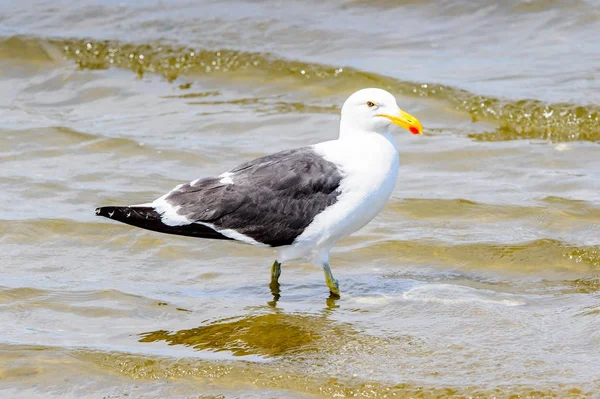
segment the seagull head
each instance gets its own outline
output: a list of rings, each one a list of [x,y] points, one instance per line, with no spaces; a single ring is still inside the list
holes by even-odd
[[[393,95],[384,90],[375,88],[366,88],[358,91],[351,95],[345,102],[342,108],[341,114],[340,135],[356,133],[387,133],[389,128],[392,124],[397,125],[407,130],[416,135],[422,134],[423,130],[422,126],[418,119],[399,108]]]

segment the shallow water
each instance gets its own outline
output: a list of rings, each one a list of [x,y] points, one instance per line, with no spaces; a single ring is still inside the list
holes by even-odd
[[[248,1],[77,2],[39,0],[34,2],[0,2],[0,381],[1,398],[158,398],[351,397],[487,398],[600,397],[600,40],[600,2],[589,0],[470,2],[461,0],[252,2]],[[420,118],[426,132],[422,138],[394,130],[402,158],[398,185],[388,206],[371,224],[344,241],[332,252],[332,266],[344,295],[339,301],[329,299],[321,271],[309,265],[283,265],[281,298],[275,302],[267,286],[272,252],[247,246],[160,235],[94,217],[97,205],[141,203],[155,198],[178,183],[218,173],[259,155],[335,138],[341,103],[353,91],[372,85],[393,91],[403,109]]]

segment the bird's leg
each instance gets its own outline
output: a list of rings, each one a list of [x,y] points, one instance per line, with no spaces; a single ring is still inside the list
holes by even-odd
[[[281,274],[281,263],[280,263],[276,260],[275,260],[271,267],[271,283],[274,283],[278,284],[278,280]]]
[[[325,279],[326,283],[330,290],[330,293],[334,296],[340,297],[340,292],[338,282],[333,276],[331,270],[329,263],[328,262],[323,264],[324,273],[325,275]]]
[[[280,291],[279,278],[281,274],[281,263],[279,263],[276,259],[275,261],[271,267],[271,278],[270,287],[273,294],[275,296],[279,295]]]

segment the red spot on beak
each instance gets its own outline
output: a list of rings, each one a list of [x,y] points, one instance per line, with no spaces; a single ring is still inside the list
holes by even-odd
[[[412,125],[409,129],[410,132],[415,135],[419,134],[419,130],[415,127],[413,126]]]

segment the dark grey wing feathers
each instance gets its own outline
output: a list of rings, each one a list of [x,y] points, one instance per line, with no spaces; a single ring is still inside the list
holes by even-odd
[[[217,220],[228,214],[236,211],[242,205],[244,198],[239,195],[231,195],[231,190],[228,184],[220,183],[220,178],[207,178],[199,181],[194,181],[195,184],[187,183],[172,191],[165,199],[170,205],[180,207],[178,213],[185,216],[190,220],[212,223]]]
[[[232,184],[223,183],[221,178],[206,178],[182,185],[164,198],[171,206],[178,207],[177,213],[197,222],[212,223],[218,230],[232,229],[261,243],[273,246],[290,245],[304,230],[320,212],[337,201],[342,174],[333,163],[327,161],[317,154],[310,147],[276,153],[247,162],[229,171]]]

